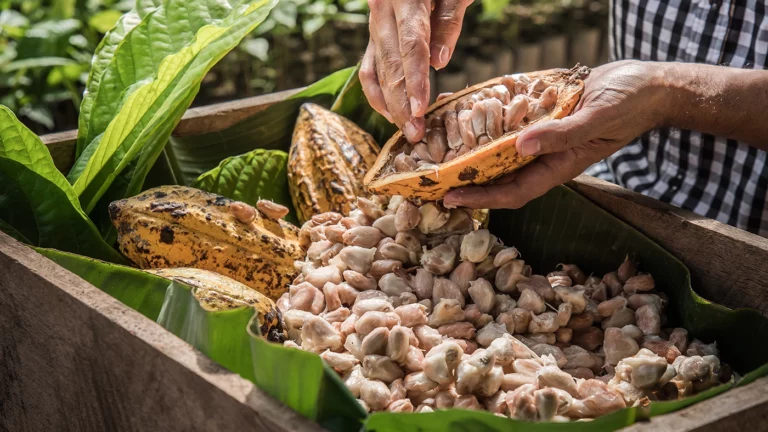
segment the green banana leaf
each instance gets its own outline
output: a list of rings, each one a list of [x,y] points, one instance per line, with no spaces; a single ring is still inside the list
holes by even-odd
[[[90,213],[118,176],[122,177],[112,198],[130,196],[138,193],[149,170],[157,158],[176,124],[191,103],[207,71],[263,21],[277,0],[257,0],[242,3],[210,2],[201,3],[178,0],[168,0],[145,17],[117,46],[113,56],[100,78],[88,116],[82,120],[82,153],[68,176],[85,210]],[[132,169],[126,169],[134,159],[138,159]]]
[[[96,228],[81,208],[77,196],[66,179],[56,168],[48,150],[39,138],[21,123],[7,107],[0,105],[0,229],[19,240],[35,246],[50,247],[101,258],[108,261],[122,263],[126,261],[116,250],[103,241]]]
[[[293,208],[287,184],[287,153],[279,150],[270,150],[258,149],[242,155],[223,160],[218,167],[200,176],[192,186],[200,189],[254,205],[260,199],[266,199],[288,207],[291,211],[284,219],[297,225],[298,219]]]
[[[199,177],[208,171],[215,169],[223,159],[241,155],[255,149],[281,150],[288,151],[295,123],[301,104],[310,102],[327,107],[333,103],[348,81],[356,68],[350,67],[336,72],[318,81],[290,98],[275,104],[234,125],[223,130],[193,136],[179,137],[171,137],[167,148],[174,167],[176,177],[182,184],[191,185]]]
[[[331,430],[359,430],[365,414],[334,372],[314,354],[268,342],[256,336],[260,324],[253,309],[245,307],[226,311],[209,312],[200,307],[189,286],[138,270],[52,249],[36,248],[38,252],[167,329],[231,371],[251,381],[295,411]]]
[[[101,79],[114,56],[117,47],[125,38],[125,36],[139,24],[145,15],[160,5],[151,1],[142,3],[137,1],[132,10],[120,17],[114,27],[106,33],[97,47],[91,62],[91,68],[80,108],[78,134],[78,139],[76,147],[76,158],[80,157],[85,146],[88,127],[87,119],[91,118],[91,112],[98,90]]]

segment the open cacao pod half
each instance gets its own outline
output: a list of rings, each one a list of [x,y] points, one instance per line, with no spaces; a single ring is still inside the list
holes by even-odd
[[[332,211],[346,215],[352,210],[358,196],[365,196],[363,181],[364,175],[373,165],[379,152],[379,147],[372,137],[351,121],[315,104],[306,103],[301,106],[295,127],[289,152],[288,171],[290,194],[300,222],[304,223],[314,215]]]
[[[215,272],[233,279],[275,300],[285,292],[297,273],[293,261],[303,259],[304,253],[299,244],[299,229],[286,221],[271,219],[257,209],[218,195],[183,186],[159,186],[133,197],[113,202],[109,206],[110,217],[117,230],[120,251],[141,269],[189,267]]]
[[[563,118],[571,113],[577,104],[584,88],[583,80],[589,73],[589,68],[578,65],[571,69],[558,69],[499,77],[473,86],[440,100],[431,106],[426,114],[427,134],[422,142],[412,145],[399,130],[385,145],[374,165],[364,178],[365,185],[370,193],[434,200],[442,199],[449,190],[466,185],[488,183],[531,162],[535,157],[523,157],[516,152],[515,144],[519,133],[532,124],[546,120]]]

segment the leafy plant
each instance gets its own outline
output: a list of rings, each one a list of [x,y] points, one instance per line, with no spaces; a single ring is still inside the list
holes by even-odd
[[[0,228],[19,240],[36,246],[49,247],[95,257],[114,262],[126,262],[124,258],[101,238],[96,228],[81,208],[76,194],[64,176],[57,170],[47,149],[37,136],[19,122],[13,113],[6,107],[0,105]]]
[[[73,127],[69,120],[76,117],[76,106],[79,105],[92,54],[103,33],[114,25],[117,18],[121,15],[123,6],[112,0],[92,0],[76,6],[74,1],[64,0],[51,3],[38,0],[4,0],[0,9],[0,95],[0,102],[18,113],[37,131],[50,130],[57,126],[61,128]]]

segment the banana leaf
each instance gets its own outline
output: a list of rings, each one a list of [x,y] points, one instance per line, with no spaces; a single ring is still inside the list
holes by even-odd
[[[331,430],[359,430],[365,413],[334,372],[314,354],[268,342],[256,336],[260,325],[253,309],[245,307],[226,311],[209,312],[200,307],[189,286],[138,270],[52,249],[36,248],[37,251],[143,315],[159,324],[229,370],[251,381],[295,411]]]
[[[82,209],[75,193],[66,179],[57,169],[47,148],[37,136],[21,123],[9,109],[0,104],[0,229],[19,240],[31,245],[56,248],[97,257],[113,262],[127,262],[116,250],[103,241],[96,228]]]
[[[200,176],[192,186],[200,189],[253,205],[260,199],[266,199],[288,207],[291,211],[284,219],[297,225],[298,220],[288,192],[287,179],[287,153],[279,150],[270,150],[258,149],[242,155],[223,160],[218,167]]]

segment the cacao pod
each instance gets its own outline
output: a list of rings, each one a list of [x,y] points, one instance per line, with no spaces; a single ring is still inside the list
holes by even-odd
[[[474,106],[493,98],[493,91],[499,87],[509,88],[509,78],[518,79],[513,76],[495,78],[468,88],[444,98],[430,106],[425,117],[427,125],[443,133],[442,150],[432,151],[433,145],[428,140],[421,149],[407,142],[401,131],[397,132],[384,146],[375,164],[364,178],[364,183],[370,193],[385,195],[397,195],[428,200],[440,200],[451,189],[468,185],[486,184],[522,167],[531,162],[536,156],[522,157],[516,150],[515,145],[518,134],[531,124],[550,119],[560,119],[570,114],[577,104],[584,89],[583,79],[588,75],[590,69],[578,65],[570,70],[562,69],[535,72],[524,75],[527,87],[521,92],[510,91],[506,96],[525,95],[525,107],[532,106],[533,112],[522,110],[523,116],[508,129],[504,117],[503,129],[498,133],[498,123],[494,128],[495,133],[491,134],[491,121],[483,119],[472,133],[477,133],[477,142],[464,146],[466,129],[462,129],[456,147],[452,146],[459,134],[454,131],[452,141],[447,118],[452,116],[455,125],[455,112],[459,112],[459,125],[466,125],[471,113],[470,130],[476,123]],[[396,167],[395,157],[409,150],[425,165],[415,170],[406,170]],[[447,156],[455,147],[462,150],[438,161],[427,159],[436,153]],[[507,113],[512,110],[514,101],[506,101],[510,106],[496,107],[496,112]],[[547,108],[543,106],[544,93],[549,95]],[[536,110],[540,101],[544,110]],[[461,123],[462,115],[466,113],[465,122]],[[411,165],[401,163],[399,167]]]
[[[379,147],[370,135],[349,120],[314,104],[306,103],[301,106],[293,134],[289,155],[288,167],[289,187],[293,203],[302,224],[314,215],[331,211],[347,215],[352,210],[358,196],[366,196],[363,184],[364,175],[374,163],[379,151]]]
[[[269,219],[256,211],[251,223],[244,223],[232,214],[230,207],[235,201],[218,195],[183,186],[160,186],[146,191],[134,197],[113,202],[109,206],[110,217],[117,230],[120,251],[141,269],[160,268],[191,267],[216,272],[242,283],[275,300],[284,293],[297,273],[293,261],[303,259],[304,253],[299,245],[298,228],[285,221]]]
[[[193,287],[193,294],[203,309],[209,311],[221,311],[245,307],[253,307],[259,321],[259,331],[261,336],[271,341],[278,342],[283,342],[285,338],[282,322],[282,314],[273,301],[262,294],[237,281],[214,272],[192,268],[170,268],[166,269],[150,269],[144,271],[171,280],[176,280]]]

